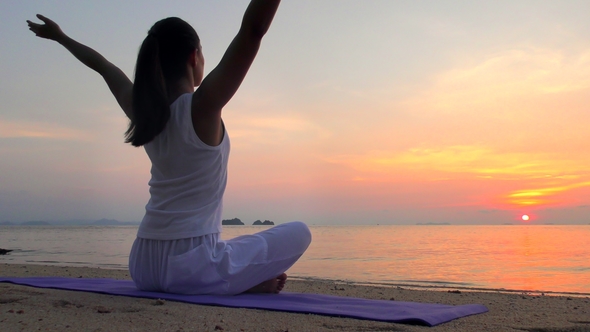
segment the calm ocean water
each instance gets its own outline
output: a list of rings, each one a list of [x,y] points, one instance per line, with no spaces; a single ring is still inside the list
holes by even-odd
[[[524,225],[482,226],[418,226],[312,226],[313,243],[304,256],[288,273],[293,276],[369,283],[400,285],[517,290],[528,291],[590,293],[590,226]],[[138,227],[96,226],[0,226],[0,248],[14,249],[9,255],[0,256],[0,263],[44,264],[66,266],[82,266],[121,269],[127,269],[128,254]],[[239,235],[255,233],[265,226],[229,226],[224,229],[223,238],[232,238]]]

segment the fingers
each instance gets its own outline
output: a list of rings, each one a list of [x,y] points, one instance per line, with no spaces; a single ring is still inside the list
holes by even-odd
[[[34,27],[37,28],[41,26],[42,25],[33,22],[29,20],[26,21],[30,28]]]
[[[47,22],[50,21],[49,19],[40,14],[36,14],[37,19],[38,18],[45,23],[49,23]]]
[[[42,21],[43,23],[47,24],[54,23],[53,21],[44,16],[40,14],[36,14],[36,17]],[[38,24],[33,22],[29,20],[26,20],[26,21],[30,26],[33,25],[37,26],[41,26],[43,24]]]
[[[55,24],[55,22],[48,18],[40,14],[35,15],[42,21],[46,24]]]
[[[39,31],[42,25],[38,24],[32,22],[27,20],[28,26],[29,26],[29,30],[33,32],[37,36],[39,36]]]
[[[42,26],[42,24],[35,23],[29,20],[26,20],[26,21],[28,25],[31,30],[34,28],[38,28]],[[37,14],[37,18],[38,17],[41,15]]]

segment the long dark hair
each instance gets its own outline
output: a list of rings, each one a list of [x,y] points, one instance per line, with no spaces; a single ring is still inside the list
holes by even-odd
[[[149,31],[140,48],[135,69],[135,76],[133,88],[133,110],[131,120],[128,129],[125,134],[126,142],[138,147],[148,143],[163,131],[170,117],[168,88],[171,83],[181,78],[186,72],[186,62],[190,54],[199,47],[200,42],[196,31],[186,22],[179,18],[171,17],[156,22]]]

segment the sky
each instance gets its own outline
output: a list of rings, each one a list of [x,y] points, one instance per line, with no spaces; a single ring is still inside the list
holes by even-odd
[[[301,219],[311,225],[448,223],[459,224],[486,224],[523,223],[521,215],[530,215],[528,223],[589,224],[590,216],[590,2],[586,0],[435,1],[347,0],[284,0],[242,87],[222,112],[232,145],[223,217],[227,219],[237,217],[248,223],[258,219],[282,222]],[[248,0],[196,1],[0,1],[0,221],[58,220],[111,218],[123,221],[141,221],[148,198],[149,161],[143,150],[123,143],[128,122],[100,76],[80,64],[59,44],[35,37],[24,22],[39,12],[57,22],[68,35],[100,52],[133,79],[135,58],[140,44],[153,22],[169,16],[179,16],[193,25],[199,34],[206,62],[205,74],[215,67],[238,29]]]

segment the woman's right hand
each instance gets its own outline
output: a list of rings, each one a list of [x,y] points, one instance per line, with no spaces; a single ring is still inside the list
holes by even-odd
[[[38,24],[28,20],[26,20],[30,30],[35,33],[37,37],[58,41],[65,35],[61,29],[58,24],[44,16],[37,13],[37,18],[41,20],[45,24]]]

